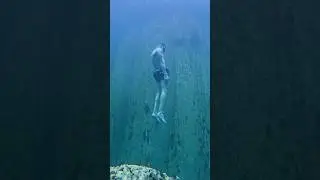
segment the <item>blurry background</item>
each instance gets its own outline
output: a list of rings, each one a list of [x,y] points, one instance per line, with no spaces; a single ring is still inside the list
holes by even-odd
[[[209,179],[210,165],[209,149],[210,145],[210,67],[210,24],[209,0],[169,1],[147,1],[139,0],[135,1],[111,0],[110,38],[110,94],[110,144],[111,151],[110,157],[112,166],[125,163],[151,166],[172,176],[176,175],[185,179]],[[151,116],[157,86],[152,74],[153,69],[150,54],[159,42],[165,42],[167,46],[165,57],[166,63],[170,71],[170,80],[165,108],[165,114],[168,125],[158,124]]]

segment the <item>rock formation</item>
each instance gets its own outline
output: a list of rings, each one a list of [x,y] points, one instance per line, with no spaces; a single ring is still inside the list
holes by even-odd
[[[167,173],[162,173],[159,171],[152,168],[146,167],[145,166],[133,165],[123,164],[123,165],[112,167],[111,165],[110,170],[110,179],[113,180],[178,180],[181,178],[177,177],[170,177],[165,174]]]

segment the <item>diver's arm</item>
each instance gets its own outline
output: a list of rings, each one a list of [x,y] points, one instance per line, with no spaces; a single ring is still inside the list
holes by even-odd
[[[164,63],[160,63],[160,67],[163,72],[166,72],[166,67]]]
[[[167,68],[166,67],[164,58],[162,56],[162,60],[160,64],[161,69],[164,74],[164,78],[166,79],[170,79],[169,78],[167,71]]]

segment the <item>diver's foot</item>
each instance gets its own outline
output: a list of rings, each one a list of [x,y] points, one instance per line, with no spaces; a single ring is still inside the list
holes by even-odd
[[[167,121],[165,120],[163,112],[159,112],[157,115],[160,120],[164,123],[167,123]]]
[[[156,113],[152,113],[152,117],[159,122],[160,122],[160,121]]]

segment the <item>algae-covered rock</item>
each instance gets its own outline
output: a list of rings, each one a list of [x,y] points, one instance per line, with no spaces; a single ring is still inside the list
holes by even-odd
[[[177,177],[170,177],[165,174],[167,173],[162,173],[159,171],[152,168],[146,167],[145,166],[133,165],[123,164],[123,165],[112,167],[110,167],[110,179],[113,180],[177,180],[181,178]]]

